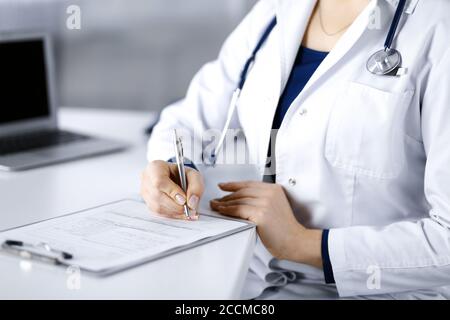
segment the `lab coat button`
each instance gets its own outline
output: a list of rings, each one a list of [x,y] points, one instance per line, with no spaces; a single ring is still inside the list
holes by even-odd
[[[296,184],[296,179],[292,178],[291,177],[288,181],[289,185],[291,186],[295,186]]]
[[[302,117],[303,116],[307,114],[307,109],[301,109],[299,113]]]

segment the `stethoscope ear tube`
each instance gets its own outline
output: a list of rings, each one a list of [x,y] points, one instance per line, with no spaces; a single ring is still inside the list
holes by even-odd
[[[241,71],[239,83],[237,88],[238,90],[242,90],[246,81],[248,72],[250,68],[250,67],[256,58],[256,56],[259,51],[269,36],[276,25],[277,21],[276,17],[275,16],[270,22],[266,29],[264,31],[260,39],[252,52],[251,56],[248,58],[246,62],[242,71]]]
[[[278,20],[274,17],[270,22],[267,27],[264,31],[260,39],[253,50],[251,56],[247,60],[240,74],[240,78],[236,89],[233,94],[228,108],[228,112],[226,120],[222,131],[217,144],[209,158],[211,167],[215,165],[217,160],[217,157],[221,150],[222,149],[226,134],[230,125],[230,123],[240,96],[240,93],[244,86],[246,81],[249,70],[255,59],[257,54],[269,36],[276,25]]]
[[[392,45],[397,29],[406,4],[406,0],[400,0],[398,5],[394,16],[384,45],[385,49],[389,49],[393,46]]]
[[[219,154],[223,146],[224,141],[229,127],[230,127],[231,120],[237,105],[240,95],[241,90],[239,88],[234,91],[234,92],[228,108],[228,111],[226,120],[217,144],[209,158],[210,160],[210,165],[213,166],[216,164],[218,154]]]

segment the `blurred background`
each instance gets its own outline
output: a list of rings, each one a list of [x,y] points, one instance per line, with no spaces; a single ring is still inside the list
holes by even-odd
[[[64,106],[131,109],[160,110],[165,106],[183,97],[192,77],[202,64],[216,58],[221,45],[225,39],[254,4],[257,0],[0,0],[0,32],[29,31],[42,31],[51,32],[54,37],[58,104]],[[81,30],[69,30],[66,26],[67,15],[66,10],[69,5],[78,5],[81,10]]]

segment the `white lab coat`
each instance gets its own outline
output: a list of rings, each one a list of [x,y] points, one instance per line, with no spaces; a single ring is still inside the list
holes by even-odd
[[[371,54],[382,48],[395,8],[395,1],[373,0],[349,28],[319,67],[287,113],[278,134],[276,148],[277,182],[284,186],[299,221],[309,228],[330,228],[328,245],[336,285],[324,285],[321,270],[286,261],[276,261],[259,242],[245,289],[245,297],[257,297],[265,287],[274,286],[286,287],[285,294],[271,297],[296,298],[329,298],[363,296],[412,298],[423,297],[450,297],[450,37],[450,0],[410,0],[407,5],[407,20],[402,20],[394,46],[401,52],[407,73],[402,76],[377,76],[366,71],[366,61]],[[306,27],[316,0],[261,0],[226,41],[217,60],[204,66],[193,80],[185,99],[165,109],[149,143],[148,160],[168,159],[174,156],[170,128],[183,128],[198,138],[204,129],[222,129],[231,95],[238,82],[240,71],[270,20],[276,14],[278,23],[258,55],[245,84],[232,126],[242,128],[246,136],[250,157],[262,169],[266,160],[270,129],[279,97],[287,81]],[[185,155],[197,162],[201,161],[200,153],[191,154],[188,146]],[[373,16],[380,17],[379,28],[374,27]],[[309,208],[308,215],[302,215],[301,204]]]

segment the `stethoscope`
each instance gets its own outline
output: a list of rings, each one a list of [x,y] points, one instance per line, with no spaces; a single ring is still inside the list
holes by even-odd
[[[402,62],[401,52],[391,47],[396,34],[396,32],[406,4],[406,0],[400,0],[398,4],[388,33],[384,45],[384,49],[382,49],[370,56],[366,64],[367,70],[373,74],[378,75],[388,75],[399,67]],[[230,102],[226,121],[218,142],[215,148],[209,157],[210,161],[210,165],[214,166],[217,160],[217,156],[221,150],[235,110],[242,90],[246,81],[249,70],[255,59],[257,54],[265,42],[277,23],[276,17],[274,17],[266,28],[257,44],[252,52],[251,56],[248,58],[240,75],[240,79],[237,87],[233,94]]]
[[[394,71],[401,65],[402,61],[402,57],[399,51],[392,48],[392,44],[402,15],[406,4],[406,0],[400,0],[397,6],[397,8],[394,16],[384,45],[384,49],[378,51],[371,56],[368,60],[366,66],[367,70],[372,73],[376,75],[387,75]]]

